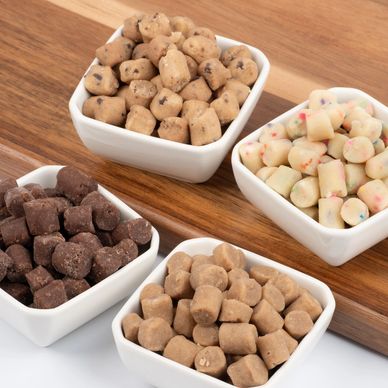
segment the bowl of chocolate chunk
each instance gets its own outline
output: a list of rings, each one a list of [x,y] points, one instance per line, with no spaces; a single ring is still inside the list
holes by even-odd
[[[185,241],[178,245],[148,277],[132,295],[112,322],[113,335],[122,361],[130,372],[141,376],[148,384],[159,387],[184,386],[199,388],[204,386],[215,387],[277,387],[284,386],[291,371],[301,366],[303,358],[312,350],[329,325],[335,308],[335,302],[332,292],[325,284],[305,274],[266,258],[212,238],[199,238]]]
[[[47,346],[89,321],[125,297],[136,288],[149,272],[156,258],[159,245],[159,235],[149,222],[100,185],[90,176],[72,166],[43,166],[16,180],[12,178],[0,178],[0,317],[39,346]]]
[[[207,181],[215,172],[243,129],[260,97],[270,70],[269,61],[261,51],[251,46],[215,34],[210,28],[196,25],[190,18],[182,16],[168,17],[161,12],[150,15],[130,15],[105,44],[96,49],[96,57],[80,82],[70,100],[69,107],[74,126],[85,146],[95,153],[110,160],[181,180],[196,183]]]

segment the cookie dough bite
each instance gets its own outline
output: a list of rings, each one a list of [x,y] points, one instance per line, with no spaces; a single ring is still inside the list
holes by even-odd
[[[293,147],[289,150],[288,157],[288,161],[291,167],[295,170],[299,171],[304,174],[313,176],[317,176],[317,169],[320,162],[320,156],[317,152],[310,150],[306,148],[295,146],[297,147]],[[279,164],[285,164],[284,162]]]
[[[222,305],[221,312],[219,318],[219,322],[243,323],[249,323],[252,315],[253,309],[246,304],[238,300],[232,299],[224,299]]]
[[[264,144],[269,142],[273,140],[285,139],[289,139],[288,138],[287,132],[283,124],[279,123],[274,124],[272,123],[268,123],[263,129],[259,138],[259,142]]]
[[[261,143],[252,141],[253,142],[248,142],[241,145],[239,149],[239,153],[241,160],[245,167],[247,167],[252,173],[256,173],[260,171],[264,165],[261,157],[263,146]]]
[[[140,59],[143,58],[148,58],[148,54],[149,44],[147,43],[141,43],[137,45],[136,45],[134,49],[133,50],[131,59],[134,60]]]
[[[210,29],[206,27],[195,27],[189,31],[188,37],[197,36],[203,36],[211,40],[212,40],[216,41],[216,37],[213,31]]]
[[[320,109],[321,110],[310,111],[306,116],[307,138],[311,141],[319,141],[334,138],[334,130],[332,125],[328,114],[326,110]]]
[[[204,285],[196,288],[192,302],[190,307],[190,311],[194,319],[198,324],[205,325],[210,325],[214,323],[218,318],[222,303],[223,299],[222,292],[217,288],[213,286],[208,285]]]
[[[321,197],[328,198],[333,196],[344,197],[348,194],[346,185],[345,176],[345,171],[344,164],[339,160],[334,160],[324,164],[320,164],[317,169],[318,173],[319,182]]]
[[[205,37],[200,35],[187,38],[183,44],[182,49],[185,54],[191,57],[199,64],[204,61],[211,58],[219,58],[220,54],[220,50],[216,42]]]
[[[214,258],[214,256],[203,255],[199,254],[201,255],[195,255],[193,256],[193,260],[191,268],[191,273],[193,274],[201,265],[206,264],[216,264]]]
[[[226,91],[218,98],[213,101],[210,106],[215,109],[221,124],[222,125],[228,124],[234,120],[238,116],[239,112],[239,105],[237,99],[233,93]]]
[[[286,123],[286,127],[287,133],[290,139],[296,139],[307,135],[306,116],[308,114],[310,114],[311,110],[309,109],[302,109],[300,112],[290,118],[288,122]]]
[[[149,80],[156,76],[157,74],[156,68],[155,68],[150,60],[146,58],[140,58],[138,59],[125,61],[121,63],[119,68],[120,72],[120,77],[121,81],[129,84],[133,80]]]
[[[268,380],[268,371],[264,363],[260,357],[256,355],[251,354],[241,358],[235,362],[229,365],[227,369],[227,373],[231,380],[234,385],[240,387],[250,387],[259,386],[265,384]]]
[[[170,340],[173,336],[173,331],[168,322],[161,318],[156,317],[143,320],[140,324],[138,332],[138,340],[140,345],[145,348],[154,351],[163,351],[165,347]]]
[[[180,93],[180,96],[185,100],[198,100],[208,102],[212,96],[212,92],[208,85],[203,77],[200,77],[195,80],[190,82],[184,87]]]
[[[320,191],[318,178],[314,177],[306,177],[295,184],[292,189],[290,195],[291,200],[294,205],[300,208],[306,208],[311,207],[317,205],[320,197]]]
[[[91,94],[98,95],[112,96],[116,94],[119,86],[119,82],[116,77],[112,69],[108,66],[92,65],[89,70],[85,76],[84,81],[84,86]]]
[[[228,275],[224,268],[217,265],[209,264],[203,264],[195,271],[191,274],[190,278],[190,282],[191,286],[194,290],[201,286],[206,285],[210,285],[219,288],[222,292],[227,288],[228,282]]]
[[[284,325],[286,330],[292,337],[296,339],[300,339],[306,335],[313,327],[313,322],[310,316],[307,312],[295,310],[290,312],[285,316]]]
[[[181,364],[190,368],[193,366],[195,357],[201,348],[200,347],[184,337],[183,335],[178,335],[170,339],[164,350],[163,355],[165,357]]]
[[[331,228],[344,229],[345,225],[340,213],[343,203],[343,199],[338,197],[332,196],[333,197],[319,199],[318,203],[319,213],[319,223],[324,226]]]
[[[297,299],[300,294],[300,289],[298,284],[292,278],[285,274],[279,273],[278,275],[268,280],[269,284],[273,285],[280,290],[284,297],[286,306],[287,306],[295,300]]]
[[[216,141],[221,138],[222,134],[221,127],[216,111],[212,108],[207,108],[204,112],[191,118],[189,121],[190,133],[191,141],[192,145],[199,146],[209,144]]]
[[[258,338],[257,341],[257,346],[260,353],[268,369],[272,369],[277,366],[281,364],[289,359],[290,355],[283,333],[279,330],[274,332]]]
[[[240,279],[233,282],[228,292],[227,297],[229,299],[235,299],[244,303],[251,307],[256,305],[260,301],[262,294],[262,290],[260,284],[253,279]]]
[[[261,157],[264,164],[269,167],[277,167],[281,165],[288,165],[288,157],[289,153],[292,149],[292,144],[290,140],[286,139],[280,139],[278,140],[273,140],[263,145],[263,148],[261,152]]]
[[[240,279],[248,279],[249,277],[249,276],[248,272],[241,268],[232,268],[228,273],[228,287],[230,287],[233,282]]]
[[[144,299],[151,298],[151,299],[159,296],[163,294],[164,294],[164,289],[161,285],[154,283],[148,283],[142,290],[140,294],[140,301],[141,303]]]
[[[172,31],[177,31],[182,33],[186,38],[189,37],[189,32],[196,27],[193,21],[189,17],[183,16],[175,16],[171,18],[170,19],[170,25],[172,29]]]
[[[268,167],[266,166],[257,171],[255,175],[264,182],[266,182],[271,175],[279,168],[277,167]]]
[[[177,252],[172,255],[169,259],[167,263],[167,267],[168,273],[171,273],[178,270],[183,270],[189,272],[190,272],[193,260],[191,256],[190,256],[186,253],[182,251],[183,252]]]
[[[151,298],[142,299],[141,303],[144,319],[152,318],[153,317],[157,317],[161,318],[167,322],[171,325],[173,321],[173,305],[172,300],[170,296],[166,294],[162,294]]]
[[[122,328],[124,335],[125,338],[132,342],[137,343],[138,341],[138,333],[140,325],[143,321],[143,320],[138,314],[134,313],[129,313],[123,318],[122,323]]]
[[[157,92],[160,92],[163,88],[164,87],[161,79],[160,75],[158,75],[156,76],[149,81],[152,82],[155,86],[157,90]]]
[[[160,59],[167,54],[168,51],[173,49],[177,50],[177,46],[172,42],[171,37],[164,36],[162,35],[158,35],[149,42],[147,52],[147,58],[151,60],[155,67],[158,67]]]
[[[162,121],[159,127],[158,132],[159,137],[164,139],[186,144],[190,143],[190,136],[188,128],[188,123],[186,119],[179,117],[168,117]]]
[[[297,182],[302,179],[302,174],[298,171],[286,166],[282,165],[267,179],[266,184],[274,190],[285,198],[289,198],[292,188],[295,184]]]
[[[123,36],[137,43],[141,42],[142,40],[142,36],[139,29],[139,24],[143,18],[145,16],[142,14],[135,14],[124,20],[124,23],[122,33]]]
[[[343,150],[345,144],[349,139],[347,136],[339,133],[335,133],[334,137],[328,141],[327,151],[328,155],[332,156],[335,159],[340,159],[344,161]]]
[[[133,105],[140,105],[149,108],[151,102],[153,98],[157,93],[157,87],[151,81],[143,80],[132,80],[129,85],[125,97],[126,109],[130,110]]]
[[[291,311],[299,310],[306,311],[310,315],[311,319],[315,322],[322,312],[322,308],[320,304],[317,299],[310,294],[307,290],[302,290],[300,296],[290,305],[288,307],[283,313],[287,315]]]
[[[193,335],[193,341],[197,344],[203,346],[215,346],[219,344],[219,329],[217,325],[213,324],[206,326],[201,325],[197,323],[193,329],[192,337]]]
[[[369,216],[369,211],[367,205],[358,198],[350,198],[345,201],[341,209],[340,213],[342,218],[347,224],[351,226],[355,226],[366,220]]]
[[[155,118],[161,121],[168,117],[177,117],[182,109],[183,101],[182,97],[169,89],[163,88],[153,99],[150,105],[150,109]]]
[[[259,71],[256,63],[252,59],[244,57],[237,57],[236,59],[232,60],[228,66],[228,68],[231,72],[232,78],[234,78],[249,86],[251,86],[256,80],[259,74]]]
[[[162,82],[165,87],[175,92],[179,92],[189,83],[191,79],[191,75],[188,67],[186,57],[180,50],[172,50],[167,51],[166,55],[161,58],[159,62],[159,70]]]
[[[337,99],[336,95],[332,92],[328,90],[324,90],[318,89],[312,91],[309,96],[309,103],[308,108],[311,109],[317,110],[329,104],[337,103]]]
[[[155,14],[145,16],[139,21],[138,26],[144,42],[149,42],[154,38],[159,35],[163,35],[167,36],[171,35],[172,30],[171,29],[169,18],[165,14],[161,13],[153,13]]]
[[[131,58],[132,52],[135,45],[134,41],[124,37],[119,37],[113,41],[104,45],[100,47],[96,50],[96,56],[102,66],[108,66],[112,67],[122,62]]]
[[[388,189],[384,182],[378,179],[366,183],[359,188],[357,192],[358,197],[367,205],[371,213],[376,213],[381,211],[388,207]]]
[[[367,161],[365,165],[365,171],[368,176],[373,179],[382,179],[386,177],[388,177],[388,149],[386,149],[386,150],[379,154],[373,157],[368,160]]]
[[[355,107],[349,111],[349,113],[345,116],[344,121],[342,126],[347,130],[350,131],[352,126],[352,122],[357,121],[361,123],[370,118],[371,118],[371,115],[364,109],[358,106]]]
[[[250,88],[248,86],[241,82],[235,79],[228,79],[223,87],[218,90],[217,93],[218,97],[224,93],[225,91],[229,91],[235,94],[236,97],[240,107],[241,107],[247,98],[250,92]]]
[[[253,310],[251,321],[256,327],[259,333],[263,335],[273,332],[282,328],[284,323],[283,319],[273,306],[265,299],[262,299]]]
[[[235,355],[243,355],[252,354],[256,353],[256,340],[258,335],[256,328],[253,324],[245,323],[222,323],[219,329],[219,340],[220,346],[224,353]]]
[[[252,56],[250,51],[247,46],[243,45],[236,45],[224,50],[221,55],[221,61],[226,68],[231,62],[237,58],[242,57],[252,59]]]
[[[217,58],[210,58],[200,63],[198,69],[198,73],[205,78],[211,89],[214,91],[223,86],[227,81],[227,80],[231,78],[231,71],[225,67]]]
[[[95,106],[94,111],[94,117],[95,119],[112,125],[121,126],[124,124],[126,117],[126,106],[125,99],[120,97],[111,97],[99,96],[94,102]]]
[[[193,297],[194,291],[191,285],[191,276],[189,272],[181,270],[173,272],[166,276],[164,284],[165,293],[170,296],[174,299],[190,299]]]
[[[230,244],[226,243],[221,243],[215,247],[213,251],[214,261],[216,265],[223,267],[226,271],[230,271],[234,268],[242,268],[245,266],[245,262],[242,262],[240,252],[239,250]]]
[[[183,102],[183,104],[181,113],[181,117],[186,119],[189,123],[192,118],[196,116],[200,116],[209,106],[209,103],[199,100],[187,100]]]
[[[147,135],[151,135],[156,125],[156,120],[150,110],[142,106],[138,105],[133,105],[130,110],[127,116],[125,127],[129,130],[133,131]]]
[[[354,163],[364,163],[375,155],[375,151],[372,143],[370,139],[364,136],[357,136],[346,141],[343,148],[343,155],[345,159],[349,162]]]
[[[269,284],[265,284],[262,288],[262,299],[265,300],[279,313],[283,311],[285,307],[285,299],[283,295],[279,289],[272,284],[270,282]]]
[[[183,335],[187,338],[191,338],[193,334],[193,330],[196,325],[196,323],[193,318],[190,312],[191,299],[182,299],[178,301],[178,302],[174,319],[173,323],[173,327],[176,333]]]
[[[217,346],[210,346],[203,349],[198,352],[195,358],[195,369],[198,371],[214,377],[219,377],[223,375],[227,367],[227,363],[225,355],[221,348]]]
[[[197,76],[198,72],[198,65],[196,61],[188,55],[185,55],[185,56],[190,74],[191,78],[191,80],[195,80]]]

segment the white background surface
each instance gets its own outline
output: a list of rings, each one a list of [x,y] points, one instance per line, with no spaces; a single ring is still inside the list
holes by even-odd
[[[0,387],[23,388],[27,387],[52,388],[84,388],[88,387],[99,388],[151,388],[140,377],[129,374],[122,364],[116,351],[111,331],[111,322],[123,304],[124,300],[92,321],[47,348],[39,348],[2,321],[0,321]],[[286,388],[347,388],[388,388],[388,358],[380,355],[331,333],[327,332],[314,350],[307,358],[303,367],[297,370],[291,375]]]

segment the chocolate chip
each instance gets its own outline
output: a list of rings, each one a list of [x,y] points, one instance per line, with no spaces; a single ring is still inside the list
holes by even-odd
[[[101,81],[103,77],[99,74],[97,73],[93,73],[93,75],[97,80]]]
[[[97,98],[96,102],[97,100],[97,104],[101,105],[103,103],[103,99],[100,97],[98,98]]]
[[[244,63],[242,61],[238,61],[237,66],[236,64],[236,68],[240,69],[244,69]]]
[[[159,104],[161,105],[165,105],[163,104],[169,99],[165,96],[164,96],[159,100]]]

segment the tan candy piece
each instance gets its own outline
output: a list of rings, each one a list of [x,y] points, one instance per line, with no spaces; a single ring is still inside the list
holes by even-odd
[[[239,57],[244,57],[252,59],[252,55],[248,47],[244,45],[236,45],[224,50],[221,55],[221,62],[225,65],[223,66],[228,66],[233,60]]]
[[[241,57],[237,57],[229,63],[228,68],[230,70],[232,77],[249,86],[250,86],[258,79],[259,71],[257,65],[251,58]]]
[[[214,377],[218,377],[222,376],[225,371],[227,367],[227,363],[225,355],[221,348],[217,346],[210,346],[203,349],[198,352],[195,358],[195,369],[198,371]]]
[[[193,58],[198,64],[208,59],[213,58],[219,58],[220,50],[216,42],[207,38],[203,36],[198,35],[196,36],[192,36],[185,40],[182,47],[183,52]]]
[[[216,40],[216,37],[213,31],[206,27],[196,27],[191,30],[190,31],[188,35],[189,37],[194,36],[199,36],[197,35],[203,36],[211,40]]]
[[[122,327],[125,338],[130,341],[137,343],[138,341],[138,333],[140,325],[143,320],[138,314],[134,313],[129,313],[123,318],[122,323]]]
[[[241,268],[234,268],[228,272],[228,287],[230,287],[233,282],[240,279],[248,279],[249,277],[249,273]]]
[[[259,386],[265,384],[268,380],[268,371],[264,363],[261,358],[256,355],[251,354],[241,358],[237,361],[231,364],[227,369],[227,373],[230,378],[234,386],[241,387],[252,387]]]
[[[214,108],[220,121],[221,125],[226,125],[232,121],[238,116],[239,112],[239,106],[238,101],[236,97],[233,92],[225,91],[220,97],[216,99],[211,102],[210,106]]]
[[[142,58],[147,58],[149,45],[148,43],[141,43],[137,45],[136,45],[133,50],[131,59],[134,60]]]
[[[222,323],[219,329],[219,338],[220,346],[224,353],[236,355],[241,355],[252,354],[256,353],[256,340],[258,335],[256,327],[254,325],[247,323]]]
[[[169,324],[163,319],[155,317],[147,319],[141,322],[138,333],[138,340],[140,345],[145,348],[154,351],[163,351],[166,345],[170,340],[173,336],[173,331]]]
[[[272,284],[281,291],[285,299],[285,302],[286,306],[293,302],[299,295],[300,293],[299,285],[291,278],[287,275],[283,274],[280,273],[279,275],[269,280],[270,284]]]
[[[228,275],[224,268],[217,265],[209,264],[204,264],[199,267],[191,274],[190,278],[190,282],[191,286],[194,290],[200,286],[206,285],[210,285],[219,288],[222,292],[227,288],[228,282]]]
[[[99,61],[101,65],[108,66],[112,67],[122,62],[131,58],[132,52],[135,45],[133,41],[127,38],[123,37],[119,37],[112,42],[106,44],[100,47],[96,50],[96,56]]]
[[[194,273],[198,267],[199,268],[201,265],[206,264],[215,264],[214,256],[203,255],[199,254],[200,255],[195,255],[193,256],[193,260],[191,268],[191,272]]]
[[[259,333],[263,335],[273,332],[282,328],[284,323],[283,319],[280,315],[274,308],[267,300],[261,300],[259,304],[254,308],[252,316],[251,321],[257,328]]]
[[[184,101],[189,100],[196,100],[208,102],[212,96],[212,92],[203,77],[200,77],[190,82],[181,90],[180,95]]]
[[[142,299],[141,303],[144,319],[155,318],[153,317],[158,317],[163,319],[171,325],[173,321],[173,306],[172,301],[170,296],[166,294],[164,294],[151,298]]]
[[[190,256],[184,252],[175,252],[169,259],[167,263],[167,267],[168,273],[171,273],[178,270],[182,270],[185,271],[190,272],[193,260],[191,256]]]
[[[181,111],[183,102],[182,97],[168,89],[164,87],[161,91],[156,94],[152,101],[150,105],[150,109],[155,118],[161,121],[168,117],[177,117]]]
[[[277,366],[288,360],[290,353],[287,346],[286,341],[280,329],[257,339],[257,346],[260,353],[268,369],[272,369]]]
[[[118,91],[119,83],[112,69],[108,66],[92,65],[86,75],[84,79],[84,85],[87,90],[91,93],[95,95],[99,95],[112,96]]]
[[[178,302],[174,319],[173,326],[174,329],[178,334],[183,335],[188,338],[191,338],[193,334],[193,330],[196,324],[190,312],[191,299],[182,299],[178,301]]]
[[[241,268],[241,257],[238,250],[230,244],[226,243],[222,243],[215,247],[213,251],[214,260],[216,265],[223,267],[227,272],[234,268]]]
[[[249,272],[250,276],[254,279],[262,286],[264,286],[267,282],[269,280],[274,277],[278,276],[279,272],[275,269],[274,268],[263,265],[255,265],[250,268]]]
[[[126,117],[126,113],[125,100],[120,97],[94,96],[86,100],[83,106],[83,114],[87,116],[106,123],[118,126],[122,126],[125,121]]]
[[[200,116],[209,106],[208,102],[197,100],[188,100],[183,102],[182,110],[181,113],[181,117],[186,119],[189,123],[193,117]]]
[[[216,111],[212,108],[208,108],[199,115],[192,117],[189,123],[191,140],[192,144],[197,146],[209,144],[216,141],[221,138],[222,134],[221,127]]]
[[[162,35],[158,35],[149,42],[147,52],[147,58],[152,62],[155,67],[158,67],[160,59],[166,55],[169,50],[177,50],[176,45],[172,41],[171,37],[164,36]]]
[[[151,15],[146,15],[142,18],[138,24],[139,30],[143,38],[144,42],[148,42],[154,38],[159,35],[164,35],[169,36],[172,32],[169,19],[165,14],[158,12]]]
[[[284,322],[284,326],[287,332],[295,339],[299,339],[303,337],[311,330],[313,326],[313,322],[309,314],[302,310],[295,310],[288,313],[285,317]]]
[[[261,298],[262,292],[260,284],[253,279],[240,279],[233,282],[228,292],[228,299],[235,299],[240,301],[250,306],[255,306],[259,302]]]
[[[294,352],[298,345],[298,341],[296,340],[292,337],[283,329],[282,329],[278,331],[282,334],[289,352],[290,354],[290,355]]]
[[[231,78],[231,74],[230,70],[225,67],[217,58],[212,58],[201,62],[198,68],[198,73],[205,78],[210,88],[214,91],[226,84],[227,80]]]
[[[157,92],[160,92],[163,88],[164,87],[162,83],[160,75],[158,75],[154,77],[149,81],[151,82],[156,86]]]
[[[153,298],[161,295],[164,294],[164,288],[160,285],[156,283],[149,283],[143,288],[140,294],[140,301],[142,301],[145,299],[149,298]]]
[[[197,324],[194,328],[192,334],[194,342],[199,345],[204,346],[215,346],[219,344],[219,329],[217,325],[213,324],[208,326],[204,326]]]
[[[151,81],[143,80],[132,80],[129,85],[129,86],[125,95],[126,107],[128,110],[134,105],[140,105],[149,108],[151,102],[153,98],[157,93],[157,89],[155,85]]]
[[[123,36],[132,40],[135,42],[140,42],[142,41],[142,37],[139,30],[139,23],[142,19],[145,16],[142,14],[135,14],[124,20],[124,23],[122,32]]]
[[[194,363],[194,360],[197,354],[200,349],[201,348],[181,335],[179,335],[170,339],[164,350],[163,355],[165,357],[188,367],[192,367]]]
[[[173,31],[177,31],[182,33],[185,37],[188,37],[190,32],[195,26],[194,22],[188,17],[182,16],[175,16],[171,18],[170,19],[170,24]]]
[[[313,322],[315,322],[322,312],[322,308],[320,304],[317,299],[312,296],[308,291],[304,291],[284,312],[284,314],[288,314],[289,312],[299,310],[306,311],[310,316]]]
[[[181,143],[188,144],[190,141],[190,136],[188,127],[188,123],[186,119],[179,117],[166,117],[161,123],[159,127],[158,132],[159,137],[165,139]]]
[[[156,68],[155,68],[150,60],[146,58],[140,58],[138,59],[125,61],[121,63],[119,67],[120,73],[120,78],[122,82],[129,83],[133,80],[149,80],[156,76],[157,74]]]
[[[192,299],[194,292],[190,284],[190,278],[191,276],[189,272],[181,270],[178,270],[173,272],[166,276],[164,284],[165,293],[170,296],[174,299]]]
[[[133,105],[130,111],[127,116],[127,120],[125,126],[129,130],[147,135],[151,135],[155,127],[156,121],[150,110],[140,105]]]
[[[248,323],[250,320],[252,315],[253,309],[246,304],[234,299],[224,299],[222,305],[221,312],[219,317],[219,321],[223,322],[240,323]]]
[[[219,313],[221,308],[223,298],[222,293],[219,289],[213,286],[205,285],[196,288],[191,306],[190,311],[195,321],[200,324],[205,325],[209,325],[214,323],[218,318]]]
[[[284,310],[285,306],[285,299],[283,295],[279,289],[272,284],[265,284],[262,289],[262,299],[265,300],[279,313]]]
[[[187,63],[191,77],[191,80],[195,80],[197,76],[198,70],[198,65],[196,61],[194,59],[187,55],[185,55]]]
[[[233,93],[236,97],[240,107],[241,107],[247,98],[250,92],[250,88],[248,86],[241,82],[235,79],[229,79],[223,87],[217,91],[217,95],[219,96],[225,92],[225,91],[229,91]]]

